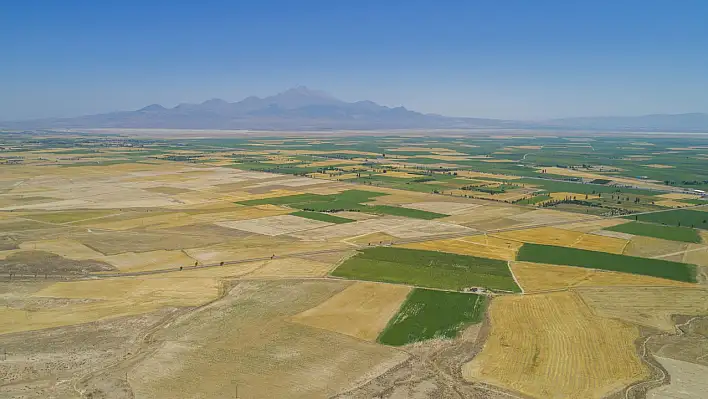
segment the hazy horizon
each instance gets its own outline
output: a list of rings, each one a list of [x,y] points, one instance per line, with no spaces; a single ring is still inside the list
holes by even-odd
[[[181,103],[198,103],[217,97],[233,103],[252,95],[264,97],[301,85],[328,93],[344,101],[370,100],[386,106],[402,106],[419,112],[455,116],[527,120],[587,116],[629,116],[650,114],[708,112],[708,4],[695,0],[678,3],[666,1],[595,2],[588,4],[513,1],[503,4],[488,2],[407,2],[400,5],[370,1],[342,4],[317,0],[293,3],[282,1],[232,2],[216,1],[198,5],[164,4],[127,1],[111,5],[74,1],[61,2],[37,1],[16,2],[5,7],[0,17],[3,58],[10,61],[0,65],[0,121],[55,117],[68,117],[124,110],[135,110],[155,102],[169,108]]]

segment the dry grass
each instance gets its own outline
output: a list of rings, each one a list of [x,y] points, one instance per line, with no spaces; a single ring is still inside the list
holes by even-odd
[[[671,319],[671,315],[698,315],[708,312],[708,289],[697,287],[692,288],[682,287],[665,288],[661,287],[608,287],[606,288],[581,288],[577,289],[586,303],[600,316],[615,318],[668,332],[674,331],[674,324]]]
[[[102,260],[103,254],[92,249],[76,241],[68,239],[56,239],[54,240],[30,241],[26,241],[20,244],[19,247],[24,250],[33,250],[49,252],[69,259],[78,260],[84,260],[89,259]]]
[[[518,249],[522,244],[515,241],[505,240],[484,235],[452,239],[436,240],[401,245],[401,247],[406,248],[446,252],[464,255],[468,255],[486,258],[505,260],[513,260]]]
[[[167,307],[196,306],[217,298],[219,287],[218,281],[212,278],[190,279],[154,278],[122,278],[55,283],[39,291],[32,294],[32,298],[65,298],[83,300],[61,308],[27,307],[21,309],[9,308],[0,309],[0,317],[3,321],[0,325],[0,334],[49,328],[84,323],[130,315],[146,313]]]
[[[650,257],[666,255],[686,250],[689,244],[682,242],[666,240],[651,237],[635,236],[629,241],[623,253],[626,255],[642,257]]]
[[[326,262],[297,258],[284,258],[264,261],[262,266],[247,275],[248,278],[285,278],[308,277],[318,277],[325,276],[334,266],[336,262]]]
[[[708,373],[708,367],[696,364],[668,358],[656,357],[659,362],[668,372],[671,377],[671,383],[651,390],[646,395],[647,399],[676,399],[681,398],[690,399],[694,398],[696,399],[703,398],[708,390],[708,381],[705,377]]]
[[[586,286],[654,286],[679,287],[696,287],[693,284],[647,276],[604,271],[577,267],[515,261],[510,263],[511,268],[518,282],[527,293],[561,290],[573,287]]]
[[[220,226],[241,230],[264,235],[273,236],[288,234],[301,231],[330,226],[333,224],[330,223],[287,215],[281,215],[277,216],[270,216],[261,218],[236,221],[217,222],[216,224]]]
[[[516,240],[531,243],[559,246],[621,254],[627,244],[627,240],[618,238],[592,234],[587,234],[580,232],[552,227],[542,227],[498,233],[494,236],[509,240]]]
[[[182,266],[190,266],[194,264],[195,260],[179,250],[168,251],[164,250],[158,250],[156,251],[142,252],[138,253],[132,252],[127,252],[115,255],[106,256],[102,260],[116,267],[122,272],[130,272],[163,269]]]
[[[471,380],[480,380],[534,397],[545,398],[598,398],[620,389],[631,382],[643,379],[648,375],[648,371],[635,352],[634,341],[640,336],[637,328],[615,320],[598,317],[572,291],[542,295],[506,296],[495,298],[490,307],[491,333],[481,353],[471,362],[463,366],[463,376]]]
[[[357,282],[323,303],[291,318],[292,321],[309,326],[336,332],[368,341],[374,341],[396,312],[411,290],[412,288],[398,285],[363,282]]]
[[[673,208],[677,208],[688,207],[693,206],[693,205],[673,200],[663,200],[659,201],[656,201],[655,204],[660,206]]]
[[[240,282],[225,298],[173,322],[154,337],[158,344],[156,350],[129,371],[127,377],[136,397],[200,398],[233,398],[237,388],[241,398],[321,398],[333,396],[357,381],[364,381],[405,360],[407,356],[394,349],[356,339],[345,335],[288,322],[290,317],[327,300],[351,283],[340,281],[300,281]]]

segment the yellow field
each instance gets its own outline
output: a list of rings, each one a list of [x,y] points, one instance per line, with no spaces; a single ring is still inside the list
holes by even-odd
[[[340,333],[369,341],[374,341],[396,312],[411,290],[409,287],[387,284],[363,282],[356,282],[320,305],[292,317],[291,320],[297,323]]]
[[[398,238],[385,233],[377,232],[379,233],[373,233],[347,238],[343,241],[355,244],[367,246],[369,243],[374,244],[384,243],[393,241]]]
[[[405,172],[399,171],[390,171],[386,173],[385,172],[385,176],[392,177],[409,179],[422,177],[421,175],[413,174]]]
[[[620,224],[627,223],[627,220],[621,219],[600,219],[592,221],[571,223],[558,226],[558,228],[588,233],[610,227]]]
[[[463,170],[459,170],[461,171],[457,171],[458,177],[477,178],[491,178],[505,180],[511,180],[522,179],[518,176],[510,176],[499,174],[490,173],[473,171]]]
[[[645,166],[658,169],[668,169],[675,168],[674,166],[659,164],[646,164],[648,165],[643,165]]]
[[[493,163],[511,163],[518,162],[518,161],[506,159],[485,159],[487,160],[482,160],[482,162]]]
[[[656,197],[661,197],[661,198],[678,200],[683,199],[699,199],[700,195],[695,194],[681,193],[666,193],[668,194],[664,194],[656,195]]]
[[[504,260],[513,260],[518,249],[522,244],[518,242],[501,239],[484,235],[453,239],[435,240],[401,245],[401,247],[406,248],[424,250],[437,251],[488,258]]]
[[[183,251],[177,250],[170,251],[164,250],[158,250],[154,251],[144,252],[139,253],[129,252],[107,256],[101,259],[117,268],[122,272],[130,272],[169,268],[183,266],[192,266],[196,260],[186,255]]]
[[[623,287],[621,288],[579,288],[578,291],[586,303],[600,316],[615,318],[668,332],[674,331],[674,324],[671,319],[671,315],[698,315],[708,313],[708,291],[703,287],[686,288],[640,287]]]
[[[678,287],[696,287],[693,284],[647,276],[604,271],[578,267],[564,266],[527,262],[515,261],[510,263],[511,268],[517,280],[526,293],[540,292],[566,289],[571,287],[586,286],[655,286]]]
[[[540,295],[495,297],[490,306],[491,333],[483,349],[473,361],[463,366],[463,377],[472,380],[480,380],[538,398],[599,398],[618,390],[630,383],[648,377],[648,371],[636,354],[634,342],[640,335],[637,328],[615,320],[598,317],[572,291]]]
[[[55,283],[33,294],[34,298],[65,298],[90,300],[56,308],[21,309],[7,308],[0,309],[0,317],[3,321],[0,325],[0,334],[12,332],[25,331],[92,322],[99,320],[149,312],[166,307],[198,306],[216,298],[219,291],[219,284],[216,279],[208,278],[177,279],[165,277],[153,278],[119,278]]]
[[[335,263],[329,263],[311,260],[296,258],[284,258],[264,261],[262,266],[247,274],[247,278],[282,278],[305,277],[319,277],[324,276],[334,267]]]
[[[660,201],[656,201],[655,204],[661,206],[673,208],[679,208],[693,206],[692,204],[683,203],[678,201],[672,200],[662,200]]]
[[[57,239],[53,240],[25,241],[19,245],[20,249],[29,250],[46,251],[69,259],[78,260],[85,260],[89,259],[100,260],[104,255],[76,241],[67,239]]]
[[[622,239],[591,234],[587,234],[580,232],[552,227],[540,227],[530,229],[520,230],[498,233],[494,235],[504,239],[540,244],[560,246],[621,254],[627,244],[627,240]]]

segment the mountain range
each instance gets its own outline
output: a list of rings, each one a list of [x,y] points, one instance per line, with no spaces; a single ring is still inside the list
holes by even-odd
[[[69,118],[55,118],[13,122],[0,122],[0,127],[12,129],[69,128],[161,128],[184,129],[243,129],[286,130],[355,129],[484,128],[616,130],[679,131],[689,132],[694,131],[708,132],[708,114],[703,113],[681,114],[660,114],[635,117],[590,117],[557,119],[542,121],[520,121],[478,118],[449,117],[433,114],[424,114],[401,107],[388,107],[369,101],[345,102],[320,91],[313,90],[300,86],[275,95],[262,98],[252,96],[238,102],[230,102],[220,99],[211,99],[198,104],[181,104],[169,109],[156,103],[134,111],[124,111]]]

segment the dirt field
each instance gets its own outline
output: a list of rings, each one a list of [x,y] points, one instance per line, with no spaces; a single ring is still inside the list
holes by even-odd
[[[319,221],[288,215],[282,215],[280,216],[275,216],[231,222],[217,222],[216,225],[254,233],[271,236],[275,236],[324,227],[331,226],[331,223]]]
[[[635,352],[634,342],[639,336],[638,329],[621,322],[596,316],[573,292],[540,295],[499,297],[493,300],[490,308],[491,332],[482,352],[470,363],[463,367],[463,375],[473,381],[483,381],[538,398],[597,398],[621,389],[628,384],[648,376],[648,371]]]
[[[481,206],[482,205],[471,203],[440,202],[417,202],[419,203],[403,204],[404,207],[426,211],[451,215],[462,213]]]
[[[686,250],[688,248],[689,244],[682,242],[666,240],[651,237],[635,236],[630,240],[622,254],[641,257],[652,257],[675,253],[679,253]]]
[[[156,251],[144,252],[141,253],[127,252],[115,255],[107,256],[103,258],[104,261],[114,266],[123,272],[141,271],[159,269],[164,269],[183,266],[192,266],[196,260],[186,255],[183,251],[175,250],[171,251],[160,250]]]
[[[674,331],[674,324],[671,319],[672,315],[700,315],[708,312],[708,290],[701,287],[692,288],[630,287],[582,288],[577,289],[585,302],[600,316],[616,318],[632,323],[668,332]]]
[[[121,278],[54,283],[31,295],[38,304],[13,308],[7,307],[0,309],[0,317],[5,322],[0,325],[0,334],[49,328],[90,322],[118,317],[147,313],[168,307],[197,306],[216,298],[219,290],[219,282],[211,278],[189,279],[155,278]],[[50,303],[55,302],[68,304],[60,307],[44,305],[43,301]],[[64,301],[70,298],[77,301]]]
[[[292,317],[292,321],[301,324],[344,334],[368,341],[375,341],[379,334],[398,310],[400,306],[410,292],[412,288],[399,285],[363,282],[357,282],[331,298],[313,308]]]
[[[571,287],[590,286],[654,286],[677,287],[696,287],[693,284],[647,276],[612,272],[576,267],[514,261],[509,264],[517,280],[526,293],[561,290]]]
[[[287,322],[288,318],[327,300],[351,283],[334,282],[298,282],[240,283],[223,299],[177,320],[155,336],[156,350],[135,366],[127,370],[127,379],[136,398],[163,396],[174,398],[213,397],[233,397],[237,389],[240,397],[249,398],[266,397],[308,398],[329,396],[347,388],[355,381],[382,372],[406,359],[407,355],[396,350],[324,330]]]
[[[705,397],[706,392],[708,392],[708,381],[705,377],[708,373],[708,367],[673,359],[660,357],[656,357],[660,364],[664,367],[671,377],[671,384],[650,390],[647,394],[647,399],[700,399]]]

